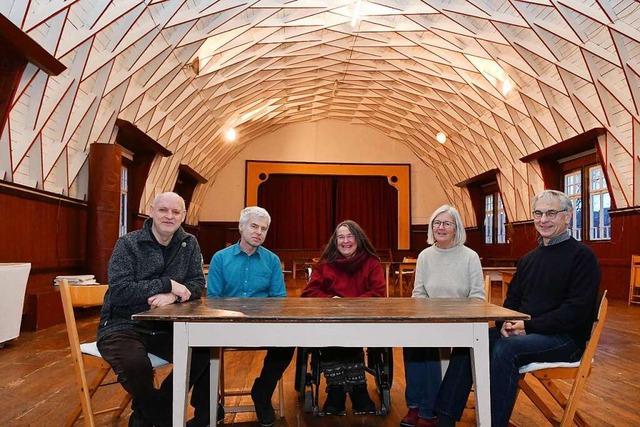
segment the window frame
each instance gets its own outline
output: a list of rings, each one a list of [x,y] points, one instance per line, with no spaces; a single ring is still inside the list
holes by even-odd
[[[593,237],[592,226],[591,228],[592,219],[591,212],[592,206],[591,171],[597,167],[600,169],[600,182],[604,183],[604,187],[601,187],[597,193],[601,195],[606,193],[608,195],[609,203],[608,211],[612,209],[612,200],[604,168],[601,163],[595,150],[590,150],[565,159],[559,159],[562,173],[562,190],[569,196],[572,201],[577,199],[573,193],[575,191],[568,191],[567,186],[567,176],[575,175],[580,172],[580,193],[581,209],[577,209],[574,202],[574,216],[570,225],[572,236],[578,240],[585,242],[607,242],[611,241],[611,232],[610,215],[608,229],[604,231],[605,237]],[[578,217],[579,214],[580,222],[581,226],[579,231],[575,231],[574,225]],[[601,223],[606,215],[600,215]]]
[[[506,228],[507,218],[501,194],[498,187],[497,183],[492,183],[482,186],[483,200],[483,207],[484,205],[482,227],[483,225],[483,244],[497,244],[501,245],[507,243],[506,232]],[[489,236],[488,228],[491,228],[491,241],[487,241]],[[490,217],[491,224],[488,226],[487,221]],[[491,207],[488,203],[489,198],[491,198]]]

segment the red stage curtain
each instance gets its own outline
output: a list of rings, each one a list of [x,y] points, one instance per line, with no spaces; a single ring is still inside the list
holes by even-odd
[[[336,208],[335,219],[336,224],[346,219],[350,219],[356,222],[362,227],[369,237],[376,250],[391,248],[397,248],[398,210],[398,199],[397,190],[388,183],[386,177],[366,176],[339,176],[337,180],[335,195],[335,204]]]
[[[358,176],[322,176],[274,174],[265,182],[260,185],[258,191],[258,204],[268,210],[272,218],[272,223],[264,246],[271,249],[320,249],[327,242],[337,224],[346,219],[352,219],[362,226],[376,249],[397,248],[397,231],[398,225],[397,202],[397,190],[388,183],[386,177]]]
[[[272,218],[270,229],[264,244],[268,249],[314,249],[321,248],[329,238],[333,230],[333,201],[332,176],[286,175],[272,174],[268,180],[260,185],[258,191],[258,204],[266,209],[270,214]]]

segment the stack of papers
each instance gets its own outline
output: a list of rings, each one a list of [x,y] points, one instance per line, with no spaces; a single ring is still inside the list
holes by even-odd
[[[54,285],[58,285],[62,280],[66,279],[69,285],[93,285],[99,283],[95,279],[95,275],[63,275],[57,276],[54,280]]]

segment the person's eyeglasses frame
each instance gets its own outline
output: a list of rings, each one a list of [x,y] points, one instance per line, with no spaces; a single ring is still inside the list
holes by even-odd
[[[538,220],[542,219],[543,216],[545,216],[550,220],[554,220],[560,212],[567,212],[567,209],[563,209],[561,210],[552,210],[544,211],[534,210],[532,213],[534,219]]]
[[[455,223],[450,221],[446,221],[434,220],[432,223],[433,230],[438,228],[442,225],[445,229],[450,229],[454,227],[455,227]]]

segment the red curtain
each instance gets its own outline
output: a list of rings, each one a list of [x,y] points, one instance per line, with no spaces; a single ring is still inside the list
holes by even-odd
[[[362,226],[376,249],[397,248],[397,236],[398,220],[397,207],[398,201],[397,190],[388,183],[386,177],[358,176],[337,176],[283,175],[273,174],[268,180],[261,184],[258,190],[258,204],[268,210],[272,218],[272,223],[265,244],[268,249],[317,249],[322,247],[328,240],[337,224],[346,219],[352,219]]]
[[[269,232],[265,241],[265,247],[273,249],[314,249],[321,248],[329,238],[333,230],[333,185],[331,176],[287,175],[272,174],[268,180],[260,185],[258,191],[258,204],[263,207],[270,213],[272,220]]]
[[[393,249],[397,248],[398,213],[398,197],[397,190],[387,183],[387,177],[365,176],[339,176],[337,180],[335,192],[335,203],[336,209],[335,216],[336,224],[346,219],[350,219],[358,223],[368,235],[372,243],[377,250],[389,248]]]

